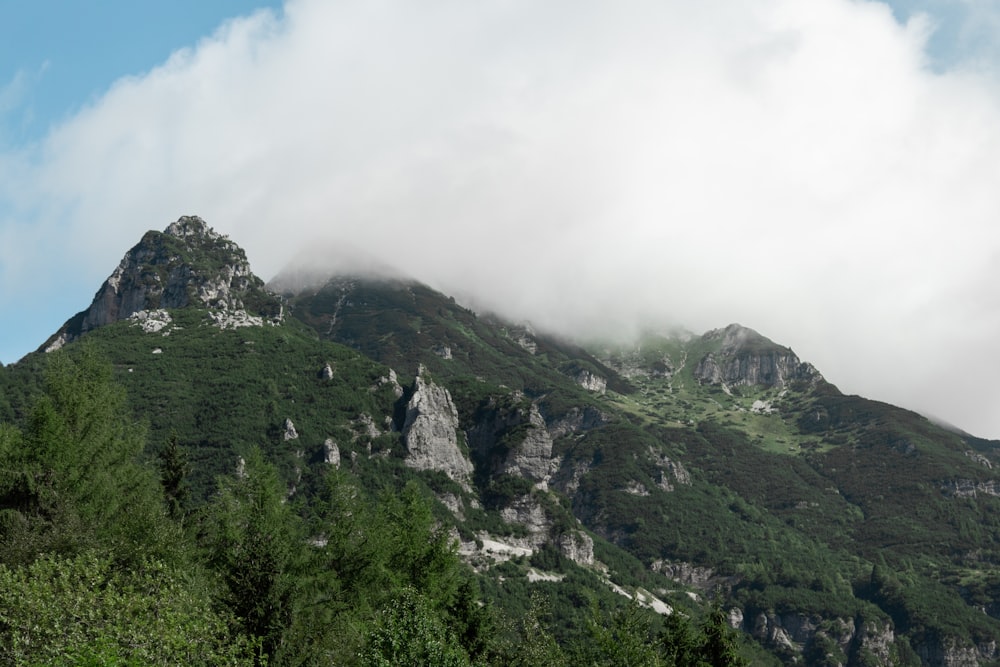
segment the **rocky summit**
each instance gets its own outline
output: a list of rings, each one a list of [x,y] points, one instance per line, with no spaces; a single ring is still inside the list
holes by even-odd
[[[271,320],[281,317],[280,301],[264,290],[264,282],[252,273],[244,251],[234,242],[216,232],[197,216],[183,216],[160,232],[150,231],[126,253],[119,265],[101,286],[89,307],[72,318],[42,346],[45,351],[55,350],[94,329],[144,312],[200,306],[214,313],[218,322],[243,321],[254,316]]]
[[[30,514],[32,503],[78,498],[50,479],[87,477],[62,459],[93,445],[91,432],[75,420],[45,431],[46,414],[77,404],[56,390],[39,409],[32,406],[52,369],[106,358],[116,387],[125,390],[126,424],[149,424],[141,460],[175,461],[159,468],[176,526],[163,534],[220,532],[219,542],[189,546],[211,570],[209,590],[233,583],[213,604],[231,614],[221,626],[238,628],[276,664],[388,664],[358,657],[418,641],[404,628],[421,627],[429,646],[455,648],[446,664],[540,664],[990,665],[1000,656],[1000,443],[943,428],[911,411],[840,391],[792,350],[739,323],[706,332],[646,331],[627,343],[565,338],[467,307],[411,277],[290,267],[268,287],[253,274],[240,247],[196,217],[183,217],[132,246],[85,310],[73,317],[34,354],[0,372],[0,557],[17,558],[44,542],[33,531],[57,525],[76,536],[87,521],[60,519],[58,502]],[[260,598],[284,610],[254,626]],[[256,562],[275,568],[275,579],[243,576]],[[32,445],[47,433],[59,433],[59,445]],[[274,535],[287,535],[278,552],[267,551]],[[61,463],[43,476],[43,455]],[[394,614],[422,621],[393,627]],[[457,569],[445,576],[433,568],[452,561]],[[252,521],[230,515],[257,507]],[[184,495],[170,471],[183,473]]]
[[[755,331],[737,324],[732,324],[723,329],[710,330],[702,338],[707,343],[717,343],[717,349],[706,354],[698,363],[694,371],[696,377],[705,383],[733,386],[762,386],[783,388],[796,381],[813,381],[823,379],[811,364],[801,362],[791,349],[776,344]]]

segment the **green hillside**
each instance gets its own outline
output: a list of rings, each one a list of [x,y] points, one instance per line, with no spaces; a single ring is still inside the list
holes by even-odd
[[[332,664],[698,664],[807,664],[812,665],[995,664],[1000,636],[1000,581],[992,564],[1000,560],[1000,482],[993,472],[998,444],[943,429],[915,413],[839,391],[792,351],[739,324],[705,333],[649,333],[629,344],[565,340],[471,310],[415,281],[341,276],[273,298],[242,268],[242,250],[191,218],[144,238],[94,300],[56,353],[39,352],[0,370],[0,573],[9,591],[58,600],[47,609],[23,607],[47,621],[47,634],[32,635],[14,598],[0,603],[0,632],[11,647],[3,657],[14,664],[185,662],[169,637],[203,633],[205,663]],[[65,636],[53,630],[73,615],[56,583],[68,577],[99,582],[74,596],[103,611]],[[138,651],[113,609],[129,607],[162,642]],[[185,275],[176,308],[152,285],[167,283]],[[170,624],[155,626],[156,609],[169,609]],[[96,589],[126,596],[93,598]]]

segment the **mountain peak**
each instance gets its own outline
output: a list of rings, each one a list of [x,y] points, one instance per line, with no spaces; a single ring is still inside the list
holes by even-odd
[[[721,340],[721,350],[725,352],[735,352],[748,347],[764,347],[783,348],[753,329],[737,323],[733,323],[723,328],[710,330],[701,337],[707,341]]]
[[[280,300],[265,290],[263,281],[252,273],[244,251],[234,242],[214,230],[198,216],[182,216],[162,232],[148,231],[137,244],[128,251],[114,271],[101,286],[89,307],[69,320],[41,347],[46,351],[52,351],[94,329],[128,318],[141,311],[164,310],[192,307],[240,314],[243,320],[250,321],[246,316],[272,319],[281,315]]]
[[[782,386],[794,381],[814,382],[823,378],[812,365],[801,361],[790,348],[778,344],[752,329],[733,323],[722,329],[713,329],[702,336],[703,341],[713,343],[718,346],[702,358],[694,371],[695,377],[708,384]]]
[[[177,221],[172,223],[165,229],[163,233],[169,236],[180,238],[186,238],[191,237],[209,240],[216,240],[222,238],[222,235],[214,231],[204,220],[197,216],[181,216]]]

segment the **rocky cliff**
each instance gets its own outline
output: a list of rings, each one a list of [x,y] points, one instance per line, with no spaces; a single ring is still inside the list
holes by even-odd
[[[537,483],[547,483],[555,469],[557,462],[552,457],[553,442],[545,422],[536,405],[519,394],[514,394],[499,400],[494,398],[480,408],[474,424],[468,431],[469,442],[482,466],[491,475],[511,474],[523,477]]]
[[[817,382],[822,377],[811,364],[801,362],[791,349],[776,344],[751,329],[734,323],[725,328],[710,331],[702,336],[702,341],[715,346],[716,350],[705,355],[697,364],[693,371],[694,377],[705,384],[724,384],[730,386],[751,386],[784,387],[795,381]]]
[[[895,640],[895,633],[890,623],[854,618],[841,618],[825,619],[818,616],[800,613],[781,613],[759,611],[751,616],[745,617],[742,610],[734,610],[730,614],[730,624],[748,632],[762,643],[789,660],[795,660],[799,657],[805,658],[808,664],[849,665],[872,664],[893,664],[892,647]]]
[[[149,231],[125,255],[118,266],[99,289],[89,307],[72,318],[41,347],[47,351],[56,349],[94,329],[148,311],[158,311],[195,306],[208,308],[218,326],[247,326],[281,318],[282,309],[278,298],[265,291],[263,281],[252,273],[244,251],[234,242],[213,230],[198,216],[183,216],[161,232]]]
[[[405,461],[408,466],[420,470],[439,470],[468,488],[473,469],[472,464],[459,446],[459,420],[457,411],[448,390],[431,381],[424,367],[420,366],[414,384],[414,392],[407,405],[405,422],[402,433],[407,452]]]

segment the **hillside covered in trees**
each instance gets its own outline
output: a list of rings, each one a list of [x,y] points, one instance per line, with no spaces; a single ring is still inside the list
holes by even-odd
[[[647,331],[634,341],[571,341],[466,308],[444,294],[404,277],[287,271],[267,286],[251,272],[242,249],[197,218],[187,217],[141,238],[83,309],[24,360],[0,369],[0,658],[10,664],[659,665],[988,665],[1000,659],[1000,507],[999,444],[939,426],[910,411],[841,392],[791,350],[738,323],[704,333]]]
[[[523,601],[526,613],[512,614],[485,602],[474,572],[458,558],[455,538],[433,515],[430,500],[416,481],[386,477],[384,489],[364,490],[347,474],[330,467],[315,481],[310,499],[290,498],[276,468],[255,448],[231,474],[218,477],[216,489],[203,503],[193,497],[189,479],[191,465],[174,435],[151,457],[147,456],[147,430],[136,423],[108,362],[86,344],[74,355],[61,351],[46,358],[42,393],[31,402],[23,427],[5,423],[0,430],[0,655],[3,664],[184,665],[261,664],[457,665],[618,664],[741,664],[734,637],[717,609],[700,621],[676,613],[660,623],[636,606],[610,605],[595,595],[581,615],[583,631],[573,642],[560,644],[553,637],[551,602],[537,592]]]

